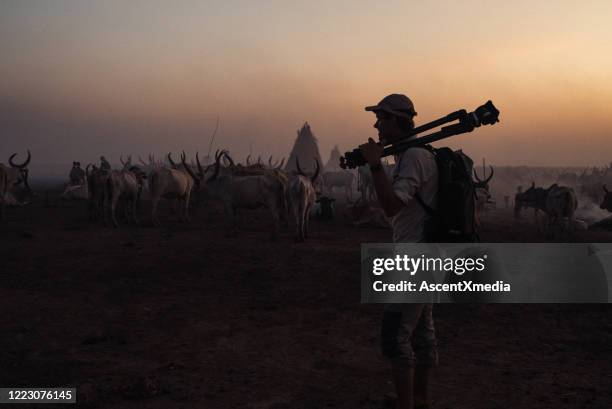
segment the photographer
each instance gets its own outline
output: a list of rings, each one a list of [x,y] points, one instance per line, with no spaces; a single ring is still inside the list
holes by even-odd
[[[382,166],[381,159],[384,146],[399,140],[406,140],[408,134],[414,127],[413,117],[417,115],[412,102],[406,95],[391,94],[381,100],[377,105],[366,107],[366,111],[373,111],[376,115],[375,127],[378,131],[379,145],[372,139],[359,147],[362,154],[370,168],[378,200],[387,217],[391,218],[394,242],[421,242],[425,240],[424,233],[425,223],[429,216],[425,206],[435,209],[437,205],[438,171],[435,158],[431,152],[422,148],[410,148],[395,157],[395,167],[390,181]],[[397,394],[399,409],[428,408],[428,386],[431,368],[437,364],[437,354],[435,333],[432,312],[432,304],[387,304],[384,311],[381,334],[382,353],[391,360],[392,374]]]

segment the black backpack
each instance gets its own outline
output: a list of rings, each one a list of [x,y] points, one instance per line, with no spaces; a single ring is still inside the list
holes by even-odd
[[[438,206],[435,210],[428,206],[417,193],[415,197],[424,208],[430,216],[425,225],[425,238],[426,242],[450,243],[473,242],[479,241],[476,225],[475,206],[475,190],[472,175],[473,161],[460,150],[454,151],[448,147],[436,148],[427,145],[423,147],[434,155],[439,173],[438,190],[437,194]]]

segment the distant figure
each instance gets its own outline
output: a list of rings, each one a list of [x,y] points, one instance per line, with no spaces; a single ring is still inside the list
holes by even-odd
[[[70,181],[70,185],[74,186],[79,185],[81,185],[85,183],[85,172],[80,166],[80,162],[73,162],[73,166],[71,170],[69,175]]]
[[[327,220],[329,221],[334,219],[335,210],[334,212],[333,201],[334,203],[335,199],[326,196],[322,196],[315,201],[318,205],[318,209],[317,215],[320,220]]]
[[[101,156],[100,159],[100,164],[101,162],[100,169],[103,171],[109,171],[111,170],[111,166],[109,162],[106,160],[104,156]]]

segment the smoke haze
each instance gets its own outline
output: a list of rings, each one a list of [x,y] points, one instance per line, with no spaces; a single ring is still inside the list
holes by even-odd
[[[395,0],[380,9],[369,2],[311,2],[297,6],[278,1],[212,1],[206,2],[120,1],[1,2],[0,7],[0,161],[5,162],[9,153],[31,149],[35,163],[90,162],[103,154],[116,163],[120,154],[207,151],[217,116],[222,120],[215,147],[229,148],[235,157],[244,158],[246,154],[288,156],[300,126],[308,120],[325,159],[335,144],[344,152],[374,135],[373,115],[362,110],[392,91],[411,96],[418,112],[417,125],[461,108],[472,109],[491,98],[501,111],[500,124],[453,138],[444,144],[463,149],[477,161],[482,157],[497,165],[579,166],[608,164],[612,158],[612,104],[612,54],[608,52],[612,31],[607,28],[612,12],[611,2],[594,1],[579,5],[566,1],[491,3],[472,0],[458,3],[412,5]]]

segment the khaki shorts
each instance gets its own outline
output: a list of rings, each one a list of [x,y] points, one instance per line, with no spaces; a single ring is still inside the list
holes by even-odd
[[[431,367],[437,365],[438,361],[437,345],[432,312],[433,304],[388,304],[383,315],[381,334],[381,345],[383,354],[390,359],[393,364],[408,367],[420,366]]]

